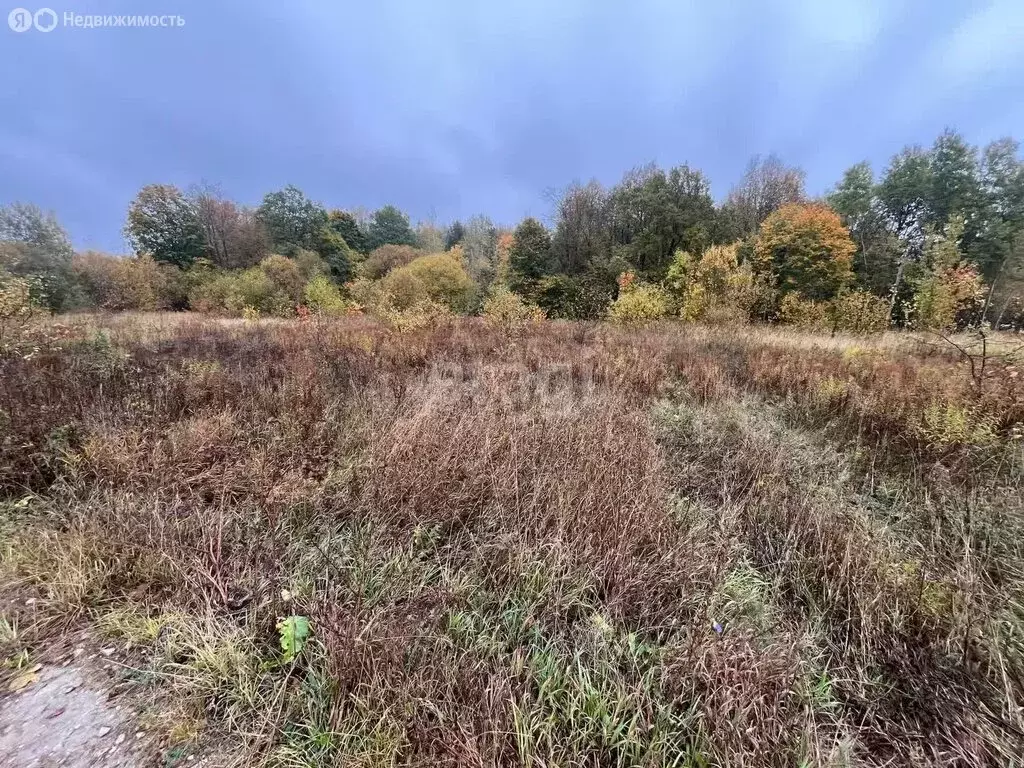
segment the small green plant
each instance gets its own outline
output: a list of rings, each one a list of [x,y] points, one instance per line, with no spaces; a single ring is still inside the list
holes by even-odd
[[[302,650],[311,632],[310,622],[306,616],[293,615],[282,619],[276,625],[280,638],[280,642],[286,664],[294,661]]]

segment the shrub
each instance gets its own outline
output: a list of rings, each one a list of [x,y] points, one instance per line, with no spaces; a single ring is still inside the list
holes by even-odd
[[[186,287],[184,273],[173,265],[156,262],[152,257],[145,255],[137,257],[118,257],[95,252],[86,252],[74,257],[72,264],[80,304],[115,311],[138,310],[147,311],[182,308],[185,302]]]
[[[428,293],[423,281],[414,273],[403,268],[389,273],[380,282],[381,291],[378,305],[386,305],[399,310],[405,310],[425,301],[428,299]]]
[[[394,276],[401,272],[407,272],[419,280],[428,298],[444,305],[455,312],[464,312],[469,308],[476,290],[475,284],[462,264],[453,254],[440,253],[420,257],[390,275]]]
[[[807,330],[820,330],[827,327],[828,320],[826,312],[827,307],[825,303],[806,299],[798,293],[788,293],[783,296],[779,309],[779,320],[783,323]]]
[[[502,329],[507,333],[518,331],[527,325],[544,319],[544,313],[538,306],[527,303],[518,295],[505,287],[498,287],[488,298],[484,303],[482,313],[487,322]]]
[[[678,251],[670,267],[666,285],[673,305],[677,305],[680,316],[688,320],[698,320],[709,323],[720,324],[742,322],[749,318],[756,300],[754,278],[748,266],[738,264],[738,243],[728,246],[711,246],[696,263],[686,252]]]
[[[574,320],[587,320],[600,318],[605,314],[611,300],[611,291],[605,286],[593,281],[561,275],[554,275],[540,280],[536,289],[536,303],[544,312],[547,317]]]
[[[32,296],[32,286],[30,278],[9,276],[5,273],[0,272],[0,350],[5,349],[11,335],[21,329],[39,308]]]
[[[306,284],[304,292],[305,305],[315,313],[323,315],[341,315],[347,312],[349,305],[342,296],[338,288],[325,275],[316,275]]]
[[[614,321],[624,323],[642,322],[660,319],[667,316],[670,304],[669,296],[660,286],[637,281],[633,273],[624,273],[620,278],[620,295],[609,307],[609,317]]]
[[[290,257],[298,269],[303,279],[308,281],[318,275],[331,275],[331,268],[329,263],[316,252],[300,248],[295,250]]]
[[[383,299],[382,281],[365,278],[359,278],[346,284],[345,289],[357,307],[364,308],[371,310],[378,305]]]
[[[269,279],[280,293],[288,298],[290,304],[295,305],[301,300],[307,276],[296,261],[287,257],[275,254],[267,257],[259,263],[259,268]],[[308,266],[309,262],[308,256],[305,260]],[[309,269],[316,269],[310,265]]]
[[[915,325],[922,328],[947,329],[955,327],[962,321],[970,319],[984,294],[981,278],[975,266],[970,264],[947,267],[942,267],[926,273],[915,285],[913,319]]]
[[[423,252],[409,245],[386,244],[379,247],[371,252],[361,267],[362,276],[373,279],[377,279],[382,277],[392,270],[410,263],[417,258],[423,255]]]
[[[194,288],[190,294],[190,306],[197,311],[240,317],[247,308],[262,315],[291,316],[296,302],[260,267],[242,271],[217,273]]]
[[[941,448],[957,445],[970,446],[986,445],[995,439],[994,418],[982,413],[979,408],[950,403],[932,402],[923,411],[917,431],[931,444]]]
[[[889,314],[889,302],[885,299],[874,295],[866,291],[859,290],[842,294],[828,303],[826,310],[827,320],[833,331],[843,331],[851,333],[876,333],[885,331],[890,325]]]

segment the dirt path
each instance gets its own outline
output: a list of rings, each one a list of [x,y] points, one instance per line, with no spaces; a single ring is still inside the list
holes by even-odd
[[[152,764],[152,751],[144,733],[136,728],[133,713],[111,701],[94,675],[78,664],[44,667],[37,672],[38,677],[18,692],[4,692],[0,697],[0,768],[47,768],[59,766],[63,768],[109,767],[130,768]]]

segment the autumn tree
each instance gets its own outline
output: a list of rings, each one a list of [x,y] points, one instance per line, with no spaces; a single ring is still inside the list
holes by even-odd
[[[405,265],[424,254],[420,250],[408,245],[402,245],[386,244],[372,251],[363,263],[361,271],[364,276],[371,279],[377,279],[382,277],[392,270]]]
[[[919,327],[939,329],[947,329],[973,321],[984,294],[983,286],[979,272],[974,264],[964,258],[962,250],[962,242],[964,234],[964,219],[957,214],[952,214],[945,227],[939,229],[931,228],[928,234],[924,256],[914,275],[914,306],[913,323]]]
[[[232,201],[224,198],[216,187],[205,185],[191,191],[190,198],[195,208],[205,248],[205,255],[215,265],[226,269],[247,268],[259,263],[269,253],[270,243],[263,223],[252,210],[239,207]]]
[[[783,295],[787,293],[798,293],[811,300],[829,299],[850,283],[853,277],[851,266],[855,246],[839,217],[831,208],[821,204],[791,204],[783,206],[767,218],[760,227],[754,250],[754,268],[757,273],[772,280]]]
[[[423,286],[428,298],[456,312],[467,311],[477,289],[471,277],[461,262],[452,253],[434,253],[419,257],[397,271],[411,274],[418,279]]]
[[[155,260],[185,268],[204,255],[207,247],[204,238],[196,204],[173,185],[153,184],[142,188],[130,205],[124,234],[137,255],[150,254]]]
[[[696,259],[687,252],[679,251],[674,258],[665,284],[678,309],[678,314],[685,319],[712,322],[734,322],[748,320],[756,297],[753,277],[748,264],[740,265],[738,258],[738,244],[721,246],[712,246]]]

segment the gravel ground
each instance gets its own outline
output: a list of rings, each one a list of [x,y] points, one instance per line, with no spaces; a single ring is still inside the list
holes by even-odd
[[[152,764],[144,760],[143,753],[150,753],[144,734],[136,729],[132,713],[109,701],[107,696],[80,666],[72,665],[45,667],[37,672],[39,678],[16,693],[4,693],[0,699],[0,765],[4,768],[37,768],[64,767],[129,768]]]

